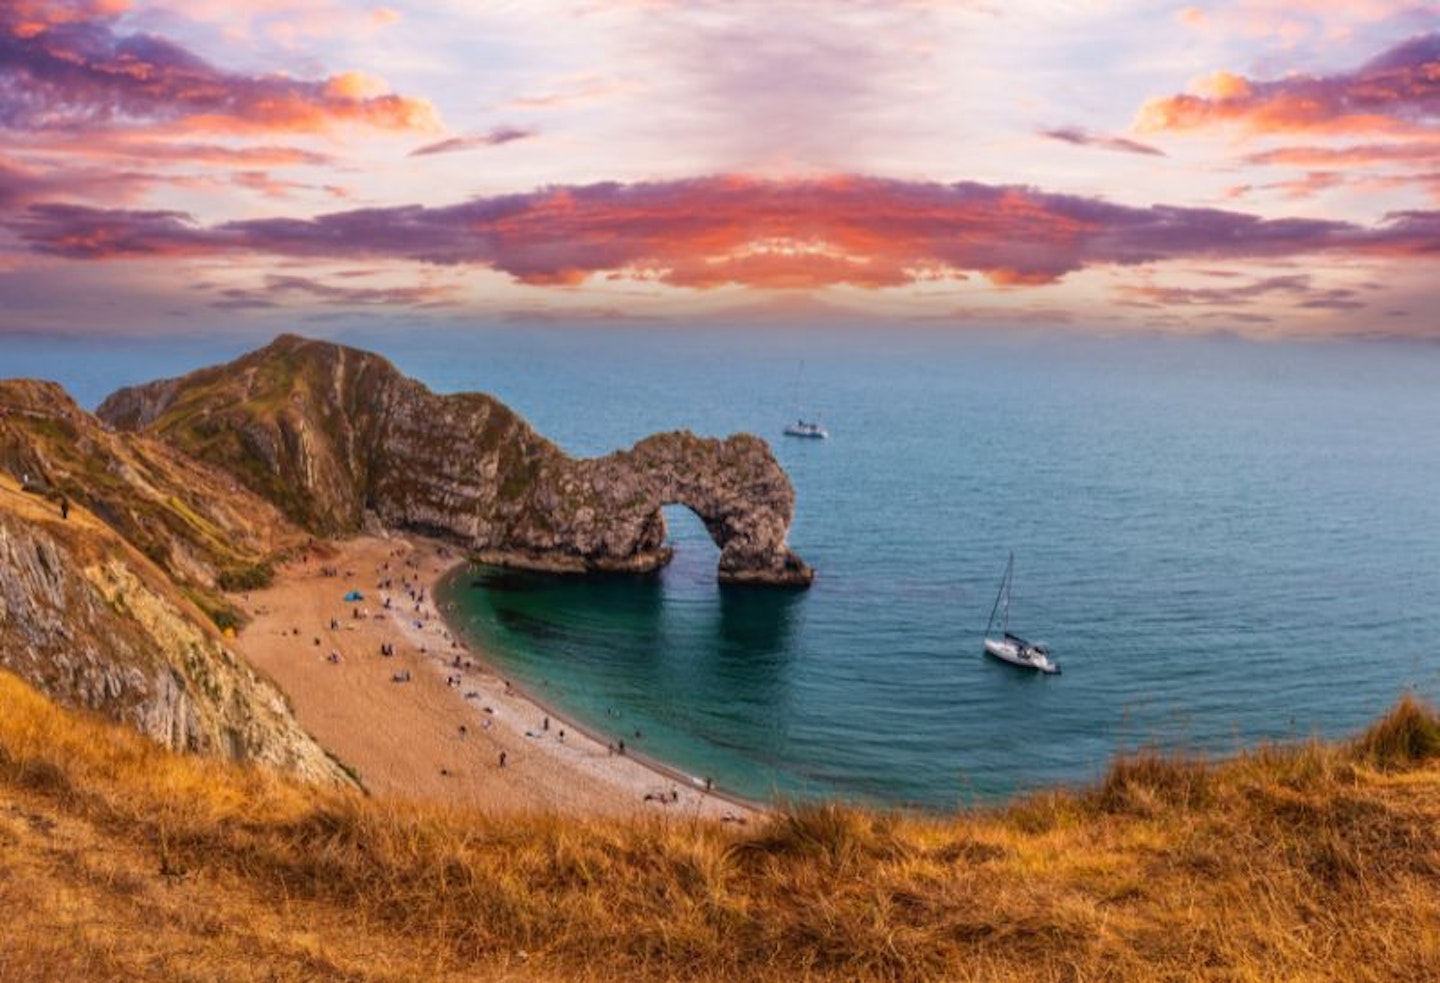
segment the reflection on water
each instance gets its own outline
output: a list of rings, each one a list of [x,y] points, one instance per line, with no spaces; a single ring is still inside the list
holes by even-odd
[[[803,597],[803,593],[792,590],[780,590],[744,585],[721,585],[718,591],[719,620],[717,634],[720,654],[741,654],[752,657],[780,654],[788,645],[797,611]]]
[[[786,780],[774,770],[782,756],[792,704],[789,670],[806,594],[745,586],[720,586],[715,582],[714,551],[692,541],[682,544],[674,565],[657,575],[557,575],[479,566],[453,576],[441,590],[465,612],[460,625],[471,632],[504,670],[558,700],[588,726],[702,775],[726,775],[726,785],[749,795],[766,795]]]

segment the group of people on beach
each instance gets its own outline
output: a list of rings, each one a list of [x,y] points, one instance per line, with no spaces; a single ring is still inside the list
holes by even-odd
[[[428,635],[434,633],[441,635],[457,653],[444,658],[417,640],[416,653],[430,656],[447,670],[445,678],[447,687],[464,689],[468,672],[476,668],[475,662],[461,653],[465,650],[443,625],[430,625],[431,617],[438,617],[438,610],[426,586],[417,573],[413,580],[409,571],[421,571],[419,559],[403,550],[396,550],[378,567],[375,588],[380,592],[385,612],[373,615],[377,620],[394,616],[398,622],[403,618],[405,628]],[[511,749],[500,745],[501,736],[491,735],[494,706],[483,706],[480,729],[487,734],[496,769],[509,769],[513,763]],[[546,714],[540,718],[538,730],[525,730],[525,736],[536,739],[554,734],[558,744],[566,744],[565,728],[552,728],[551,718]],[[652,789],[643,793],[642,801],[662,805],[678,803],[681,799],[680,790],[673,785],[663,792]],[[387,592],[395,590],[397,584],[415,607],[400,615]],[[607,753],[624,757],[628,752],[626,740],[622,738],[607,743]],[[403,668],[391,672],[392,682],[405,683],[412,680],[411,669]],[[379,655],[393,658],[398,652],[393,641],[380,641]],[[712,779],[691,780],[702,795],[714,791]],[[368,608],[352,607],[351,620],[367,620],[372,616]],[[501,680],[505,697],[520,696],[509,680]],[[464,723],[458,726],[458,738],[464,742],[471,738],[470,728]],[[326,660],[338,664],[344,659],[339,648],[332,648]],[[453,777],[459,774],[451,763],[439,769],[441,776]],[[340,618],[330,617],[331,632],[345,630]],[[339,568],[331,566],[322,568],[323,576],[339,576]],[[481,697],[479,690],[464,693],[467,699]],[[619,712],[607,708],[606,716],[621,717]],[[401,571],[392,571],[392,563],[402,567]],[[354,577],[353,572],[346,570],[345,577]],[[643,737],[637,728],[633,737]],[[727,813],[727,820],[739,821]]]

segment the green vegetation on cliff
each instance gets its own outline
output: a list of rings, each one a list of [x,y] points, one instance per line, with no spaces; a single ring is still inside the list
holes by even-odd
[[[571,459],[498,400],[483,394],[436,395],[373,353],[288,335],[227,365],[200,370],[184,377],[123,389],[104,401],[97,413],[114,427],[151,434],[184,453],[229,472],[306,529],[323,536],[356,532],[372,518],[388,526],[441,535],[495,562],[562,570],[650,570],[668,561],[662,505],[682,503],[700,515],[720,548],[721,579],[798,586],[808,585],[813,573],[785,543],[796,502],[791,484],[763,439],[741,433],[722,440],[681,432],[653,435],[627,450],[588,460]]]
[[[232,579],[239,571],[262,570],[275,556],[303,541],[305,536],[264,499],[239,486],[232,475],[199,462],[163,442],[138,434],[113,432],[81,409],[57,385],[23,380],[0,380],[0,470],[31,493],[35,502],[47,502],[57,513],[61,499],[89,511],[161,568],[220,622],[233,622],[239,617],[224,597],[222,579]]]

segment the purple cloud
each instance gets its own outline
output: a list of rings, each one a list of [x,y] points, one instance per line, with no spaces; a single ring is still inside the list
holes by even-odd
[[[373,81],[351,73],[310,81],[279,75],[248,75],[221,70],[170,40],[149,34],[118,34],[112,29],[115,13],[57,6],[53,11],[9,2],[0,8],[0,127],[13,130],[90,130],[128,124],[166,122],[197,130],[241,132],[255,130],[313,132],[346,122],[393,129],[424,129],[435,125],[434,110],[427,102],[376,92]]]
[[[243,220],[203,228],[179,212],[110,210],[55,204],[31,205],[7,224],[33,251],[79,259],[166,255],[244,253],[349,261],[391,260],[488,266],[529,284],[571,284],[608,272],[695,288],[732,284],[797,289],[846,283],[867,288],[890,287],[975,271],[1002,285],[1047,284],[1088,266],[1145,264],[1174,259],[1216,261],[1288,257],[1323,252],[1374,255],[1428,255],[1440,252],[1440,212],[1415,211],[1392,214],[1376,227],[1322,219],[1267,219],[1237,211],[1160,205],[1137,207],[1021,186],[916,182],[841,175],[814,180],[770,180],[723,176],[667,182],[560,186],[436,207],[413,205],[340,211],[314,217]]]
[[[1131,139],[1094,134],[1077,127],[1061,127],[1038,131],[1040,135],[1049,139],[1074,145],[1149,156],[1167,156],[1163,151],[1155,147]]]
[[[1271,81],[1259,81],[1221,72],[1205,82],[1202,91],[1152,100],[1141,111],[1142,124],[1150,130],[1186,130],[1221,124],[1236,124],[1260,133],[1302,132],[1331,133],[1386,131],[1433,132],[1435,119],[1440,115],[1440,33],[1429,33],[1401,42],[1353,71],[1322,76],[1298,75]]]
[[[408,157],[418,157],[457,152],[480,148],[498,146],[531,138],[536,135],[535,131],[511,126],[501,126],[483,134],[451,138],[424,145],[410,152]]]

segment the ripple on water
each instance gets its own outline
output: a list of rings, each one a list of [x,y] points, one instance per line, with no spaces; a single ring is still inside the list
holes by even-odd
[[[723,589],[714,584],[715,551],[698,522],[681,510],[666,510],[678,552],[670,570],[647,578],[566,578],[477,570],[457,574],[446,587],[484,647],[521,680],[545,680],[567,709],[616,738],[642,730],[645,749],[748,794],[831,794],[940,807],[1098,775],[1116,749],[1150,743],[1222,752],[1259,739],[1341,734],[1362,726],[1409,685],[1428,697],[1440,693],[1440,495],[1440,455],[1416,453],[1415,433],[1440,432],[1440,364],[1375,346],[1248,346],[1203,341],[1058,343],[1051,349],[1010,340],[949,340],[923,357],[889,359],[862,344],[807,358],[807,378],[824,387],[832,441],[774,443],[798,490],[792,545],[821,572],[808,593]],[[558,394],[514,365],[508,383],[544,411],[541,425],[568,446],[597,452],[655,428],[675,406],[708,406],[696,430],[773,432],[784,414],[767,409],[793,373],[794,359],[735,355],[731,373],[689,362],[683,339],[668,354],[624,346],[614,365],[587,347],[598,373],[643,367],[650,395],[593,403],[607,393],[573,386]],[[980,639],[1009,550],[1018,555],[1012,627],[1051,644],[1066,673],[1044,679],[981,657]],[[1384,379],[1384,399],[1355,375]]]

